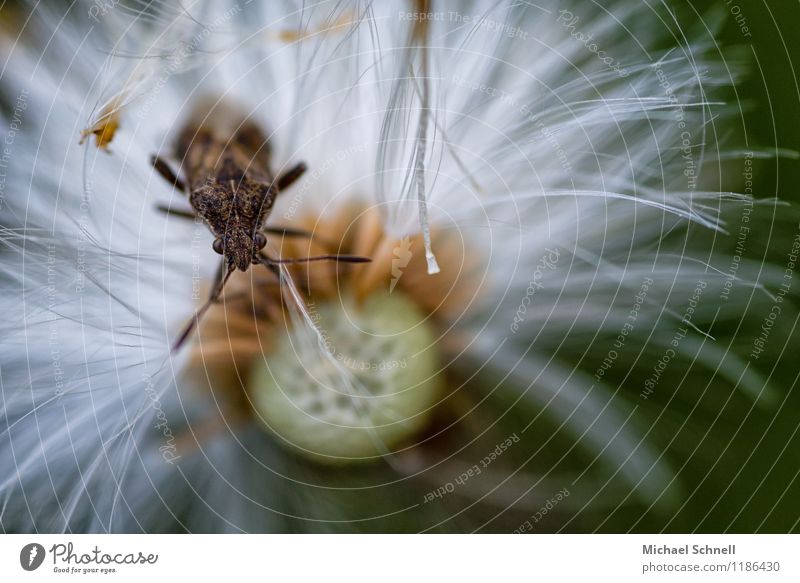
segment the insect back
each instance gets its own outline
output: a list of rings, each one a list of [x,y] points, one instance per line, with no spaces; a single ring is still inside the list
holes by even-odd
[[[267,234],[311,238],[310,232],[283,227],[269,227],[265,225],[277,196],[304,173],[306,165],[300,162],[276,178],[270,169],[270,146],[266,133],[239,110],[226,101],[204,99],[195,109],[176,140],[173,157],[180,162],[180,172],[174,172],[167,161],[157,156],[152,157],[153,166],[167,181],[188,196],[192,210],[181,210],[160,206],[167,213],[190,219],[201,218],[215,236],[212,247],[222,258],[210,297],[187,325],[175,345],[175,350],[185,341],[201,317],[213,303],[217,302],[227,281],[234,271],[247,271],[252,264],[261,264],[277,274],[278,265],[306,263],[315,261],[366,262],[368,258],[334,254],[288,259],[274,258],[266,253]]]

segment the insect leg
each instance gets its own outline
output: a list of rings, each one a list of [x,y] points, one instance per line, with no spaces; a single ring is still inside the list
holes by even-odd
[[[206,303],[197,311],[192,319],[188,322],[172,348],[173,353],[177,351],[184,343],[198,324],[200,319],[213,304],[218,301],[224,287],[234,270],[233,266],[227,265],[223,258],[216,274],[212,291]]]
[[[157,210],[169,215],[187,219],[192,220],[196,219],[195,213],[189,210],[178,209],[172,208],[166,205],[160,203],[156,205]]]
[[[307,167],[305,163],[300,162],[277,178],[274,184],[277,188],[279,192],[285,189],[297,180],[306,171]]]
[[[151,156],[151,162],[153,166],[166,181],[182,192],[186,192],[186,187],[182,180],[176,176],[176,175],[172,170],[167,162],[158,156]]]

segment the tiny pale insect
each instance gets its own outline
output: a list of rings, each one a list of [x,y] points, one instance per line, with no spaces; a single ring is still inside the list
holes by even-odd
[[[247,271],[252,264],[264,265],[279,277],[278,265],[328,260],[352,263],[369,262],[370,258],[348,255],[330,254],[294,259],[271,258],[264,250],[268,233],[291,237],[312,237],[310,232],[295,229],[265,226],[277,196],[297,180],[306,171],[306,165],[300,162],[276,178],[270,169],[270,144],[265,134],[259,126],[242,115],[229,103],[206,101],[198,106],[179,134],[172,156],[180,162],[180,172],[175,172],[163,157],[153,156],[152,165],[169,183],[188,196],[192,209],[180,210],[159,204],[159,209],[171,215],[194,220],[197,216],[203,220],[215,236],[212,247],[222,258],[209,298],[187,324],[173,346],[173,350],[180,348],[194,329],[198,321],[211,305],[218,301],[226,283],[234,270]]]

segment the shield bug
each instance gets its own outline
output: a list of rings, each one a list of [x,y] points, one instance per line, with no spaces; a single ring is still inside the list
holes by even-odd
[[[211,248],[222,257],[210,296],[187,324],[173,346],[173,351],[178,349],[189,337],[199,320],[212,304],[218,301],[226,283],[234,270],[247,271],[252,264],[262,264],[279,276],[279,265],[324,261],[356,263],[369,262],[370,258],[348,255],[327,254],[296,259],[271,258],[264,250],[269,234],[293,237],[311,237],[311,233],[289,228],[265,226],[277,196],[302,176],[307,167],[302,161],[276,177],[270,167],[270,144],[266,135],[258,125],[242,115],[228,103],[207,101],[195,110],[178,135],[171,157],[180,162],[180,170],[176,173],[167,161],[159,156],[152,156],[152,165],[169,183],[188,196],[191,209],[181,210],[159,205],[160,210],[172,215],[194,220],[199,217],[209,228],[215,237]]]

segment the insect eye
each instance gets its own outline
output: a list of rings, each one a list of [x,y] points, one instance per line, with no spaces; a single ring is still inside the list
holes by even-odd
[[[265,235],[261,233],[256,233],[254,240],[255,247],[260,250],[264,248],[267,243],[267,239]]]
[[[222,255],[223,254],[224,246],[222,238],[217,238],[213,241],[212,246],[213,250],[218,254]]]

